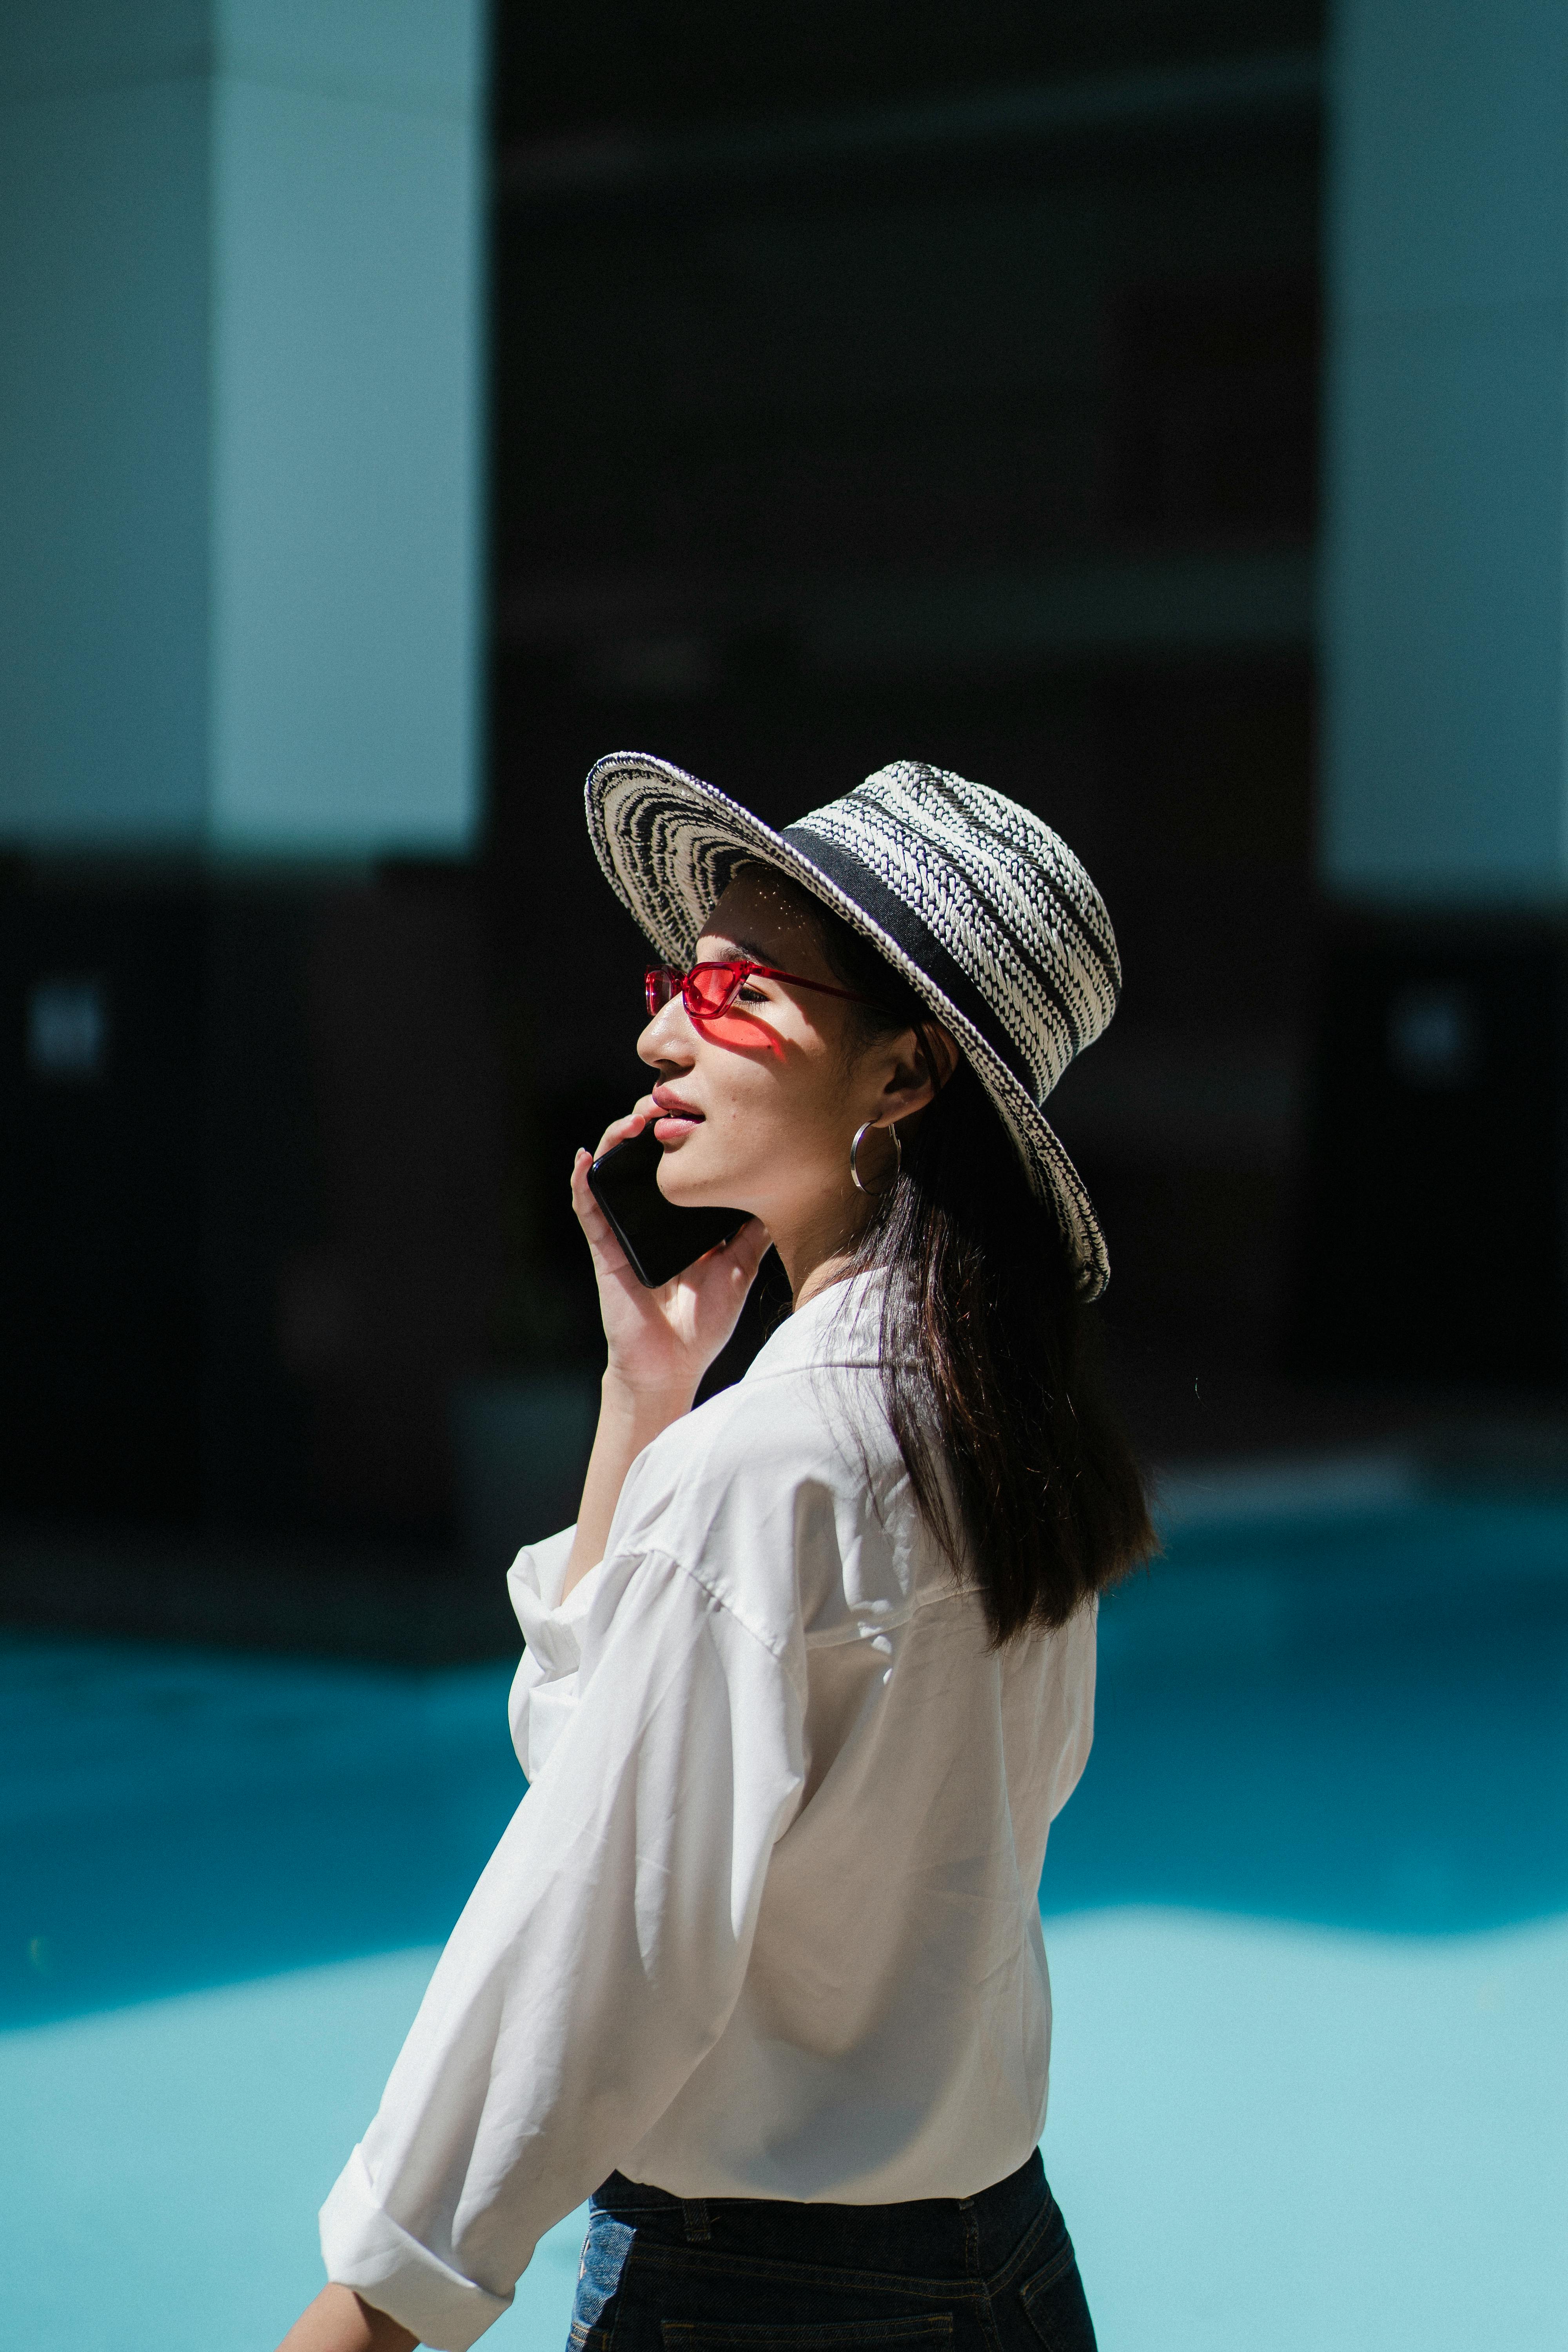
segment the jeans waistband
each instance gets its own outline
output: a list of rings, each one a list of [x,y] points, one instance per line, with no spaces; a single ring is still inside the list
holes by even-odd
[[[656,2241],[749,2258],[960,2282],[986,2277],[998,2269],[1050,2201],[1041,2158],[1037,2149],[1016,2172],[971,2198],[913,2200],[876,2205],[848,2205],[767,2199],[680,2199],[652,2184],[633,2182],[614,2172],[595,2194],[594,2204]]]

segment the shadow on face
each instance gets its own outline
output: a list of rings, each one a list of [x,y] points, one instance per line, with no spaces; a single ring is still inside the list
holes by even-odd
[[[732,1006],[716,1019],[693,1021],[679,997],[655,1015],[639,1039],[638,1052],[658,1074],[652,1099],[665,1155],[658,1180],[668,1197],[679,1204],[741,1207],[760,1217],[777,1236],[807,1222],[856,1225],[860,1211],[848,1175],[849,1141],[861,1120],[876,1116],[890,1053],[865,1041],[852,1003],[826,991],[838,986],[810,914],[794,887],[761,868],[738,875],[719,900],[698,944],[698,961],[742,957],[794,977],[747,976]]]

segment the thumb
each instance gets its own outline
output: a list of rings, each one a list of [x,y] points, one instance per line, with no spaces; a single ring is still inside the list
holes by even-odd
[[[749,1279],[753,1276],[772,1244],[770,1233],[759,1219],[752,1217],[742,1226],[728,1246],[737,1264],[744,1268]]]

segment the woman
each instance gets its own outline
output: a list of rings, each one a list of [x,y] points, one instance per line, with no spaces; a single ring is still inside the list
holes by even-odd
[[[638,1287],[575,1162],[572,1192],[595,1260],[608,1346],[601,1416],[575,1528],[523,1550],[511,1581],[528,1646],[513,1694],[513,1731],[531,1787],[445,1950],[377,2115],[322,2210],[329,2286],[286,2339],[287,2352],[470,2345],[502,2311],[540,2234],[595,2190],[571,2343],[629,2352],[668,2345],[1093,2345],[1071,2245],[1040,2170],[1051,2012],[1037,1896],[1048,1826],[1081,1773],[1091,1737],[1096,1595],[1154,1547],[1137,1467],[1098,1383],[1086,1307],[1108,1274],[1093,1209],[1039,1108],[1064,1066],[1111,1017],[1120,971],[1105,908],[1067,845],[1015,803],[939,770],[900,762],[781,835],[666,762],[616,754],[589,777],[589,821],[604,869],[659,952],[638,1052],[658,1079],[600,1150],[654,1122],[668,1199],[751,1213],[736,1237],[657,1292]],[[795,1309],[737,1385],[691,1410],[771,1241],[788,1276]]]

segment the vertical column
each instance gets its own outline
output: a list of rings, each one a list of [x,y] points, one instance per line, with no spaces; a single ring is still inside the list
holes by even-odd
[[[371,881],[378,858],[464,853],[475,833],[479,674],[482,0],[10,0],[0,11],[0,1505],[172,1518],[307,1516],[324,1497],[369,1521],[437,1528],[444,1504],[447,1386],[483,1354],[494,1275],[497,1177],[477,912],[460,872]],[[336,923],[360,943],[359,959],[322,960]]]
[[[225,851],[466,847],[475,814],[479,576],[481,11],[476,0],[219,0],[212,247],[213,536],[211,837]]]
[[[479,571],[481,5],[474,0],[150,0],[132,10],[54,0],[6,8],[0,22],[0,839],[19,846],[326,855],[467,846],[475,817]]]
[[[1324,576],[1324,876],[1333,893],[1383,902],[1549,903],[1568,889],[1568,19],[1559,0],[1341,0],[1331,50],[1327,511]]]
[[[0,842],[9,846],[163,847],[195,842],[204,824],[209,784],[209,270],[212,103],[204,9],[163,0],[110,12],[74,0],[0,9]]]
[[[1567,1096],[1568,931],[1568,13],[1558,0],[1341,0],[1331,47],[1322,862],[1331,905],[1319,1050],[1299,1331],[1302,1359],[1323,1370],[1412,1381],[1559,1382],[1568,1371]]]

